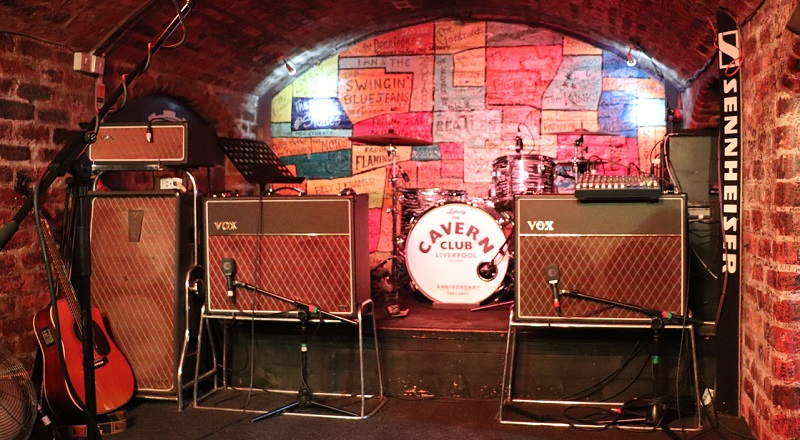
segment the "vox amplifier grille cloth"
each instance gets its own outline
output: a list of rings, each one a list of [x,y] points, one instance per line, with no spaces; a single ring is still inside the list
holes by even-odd
[[[175,392],[178,343],[183,336],[177,329],[182,326],[180,311],[184,303],[180,294],[183,281],[180,270],[179,217],[181,200],[175,192],[160,193],[93,193],[91,220],[92,285],[93,302],[107,317],[115,339],[132,366],[139,394]]]
[[[582,203],[571,197],[557,196],[524,196],[517,199],[516,250],[516,289],[515,320],[554,321],[648,322],[649,318],[636,313],[574,298],[562,298],[562,317],[557,316],[552,304],[552,293],[545,274],[545,267],[556,264],[560,272],[559,289],[577,290],[590,295],[655,309],[684,313],[686,272],[685,199],[681,196],[664,196],[657,202]]]
[[[233,299],[228,297],[225,278],[220,269],[221,258],[233,258],[236,264],[236,279],[285,297],[316,305],[326,311],[342,315],[354,315],[359,301],[369,297],[368,241],[366,236],[367,216],[366,195],[349,197],[323,196],[213,199],[205,201],[205,232],[207,264],[206,276],[208,288],[208,314],[246,313],[267,314],[295,310],[292,305],[257,293],[238,288]]]

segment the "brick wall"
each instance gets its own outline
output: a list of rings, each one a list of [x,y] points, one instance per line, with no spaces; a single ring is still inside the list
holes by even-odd
[[[154,69],[149,71],[135,82],[129,90],[129,99],[156,94],[169,95],[180,99],[200,116],[216,128],[218,137],[226,137],[254,139],[258,137],[258,96],[229,90],[216,85],[198,83],[187,78],[159,72]],[[255,186],[246,183],[230,161],[226,159],[222,171],[224,175],[220,180],[215,175],[218,170],[211,170],[214,181],[224,180],[224,189],[238,192],[243,195],[251,195],[256,190]],[[120,75],[132,70],[132,65],[125,63],[115,64],[110,62],[105,80],[108,91],[120,83]],[[165,58],[172,56],[171,52],[165,51],[156,56]],[[206,180],[201,169],[197,176],[199,181]],[[212,185],[218,191],[220,185]]]
[[[15,179],[22,172],[36,180],[49,161],[82,121],[87,121],[92,117],[94,96],[94,78],[72,71],[72,55],[70,50],[59,46],[40,42],[21,36],[0,33],[0,224],[8,221],[23,201],[13,191]],[[30,327],[33,313],[47,305],[49,297],[32,220],[30,216],[23,223],[14,238],[0,254],[0,343],[21,359],[26,366],[31,366],[36,347]],[[176,78],[159,73],[154,69],[136,82],[130,92],[130,98],[158,92],[166,93],[184,100],[196,111],[215,125],[220,135],[234,137],[255,137],[256,98],[251,95],[228,91],[218,86],[200,83],[186,78]],[[64,190],[63,180],[58,180],[48,195],[45,205],[46,216],[57,219],[62,209]],[[226,185],[245,191],[250,190],[234,170],[229,169]],[[112,64],[107,78],[108,90],[119,83],[119,78]]]
[[[23,173],[35,179],[79,122],[90,118],[93,99],[93,79],[71,71],[71,54],[67,49],[8,34],[0,34],[0,222],[6,223],[23,201],[13,191],[14,182],[18,175]],[[22,223],[19,231],[0,255],[0,342],[29,366],[36,347],[30,328],[33,313],[47,304],[48,298],[46,283],[32,221],[29,219]],[[45,210],[48,217],[55,218],[62,209],[63,199],[63,182],[59,179],[46,199]]]
[[[708,70],[698,77],[691,87],[682,93],[684,117],[684,128],[691,129],[714,128],[719,126],[720,111],[719,104],[721,98],[719,90],[719,80],[717,72],[716,64],[712,63]]]
[[[784,439],[800,437],[800,233],[800,96],[800,37],[785,29],[786,22],[797,2],[793,0],[773,0],[765,3],[763,7],[743,29],[745,61],[743,67],[743,149],[744,195],[742,313],[741,323],[742,377],[741,412],[759,439]]]

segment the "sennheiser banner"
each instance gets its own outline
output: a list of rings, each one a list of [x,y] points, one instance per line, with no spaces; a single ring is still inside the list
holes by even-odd
[[[720,217],[722,226],[723,244],[721,271],[728,279],[722,297],[724,301],[722,313],[719,317],[718,338],[718,381],[717,400],[724,412],[736,414],[738,410],[739,378],[739,318],[741,263],[741,205],[742,195],[741,172],[741,122],[741,39],[737,23],[730,14],[720,9],[717,14],[718,23],[719,73],[721,91],[721,105],[719,154],[721,210]]]

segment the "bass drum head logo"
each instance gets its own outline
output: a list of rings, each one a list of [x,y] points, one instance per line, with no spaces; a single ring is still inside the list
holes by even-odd
[[[509,257],[505,256],[497,263],[498,275],[490,280],[485,280],[478,275],[478,268],[481,263],[491,261],[497,254],[506,240],[503,230],[494,217],[485,210],[462,203],[450,203],[429,210],[413,224],[406,241],[406,265],[414,286],[424,295],[436,303],[457,304],[475,304],[481,302],[500,288],[508,267]]]

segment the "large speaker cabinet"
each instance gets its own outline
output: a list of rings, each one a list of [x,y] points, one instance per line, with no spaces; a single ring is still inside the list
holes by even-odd
[[[369,297],[368,226],[367,195],[350,196],[278,196],[263,198],[213,198],[204,200],[204,242],[208,296],[205,313],[228,315],[239,313],[267,315],[294,310],[292,306],[272,298],[239,288],[233,298],[228,298],[225,278],[221,271],[220,264],[222,258],[234,258],[237,268],[236,279],[288,298],[316,305],[326,311],[344,316],[354,315],[360,302]]]
[[[625,323],[649,322],[649,318],[627,311],[573,298],[565,298],[561,301],[563,316],[557,316],[552,304],[552,294],[544,268],[556,264],[560,270],[560,288],[580,291],[587,294],[659,310],[666,310],[684,314],[687,272],[686,217],[686,198],[682,195],[665,195],[656,202],[606,202],[584,203],[571,196],[539,195],[518,197],[515,202],[515,237],[516,253],[515,294],[515,320],[520,321]]]
[[[668,141],[668,152],[674,174],[673,178],[678,180],[682,190],[687,196],[688,206],[707,207],[716,203],[716,197],[712,193],[712,188],[716,187],[718,163],[717,159],[718,145],[717,147],[718,137],[717,130],[698,132],[690,132],[671,134]]]
[[[194,261],[193,218],[193,198],[173,191],[156,192],[92,192],[91,230],[91,253],[92,269],[91,280],[93,303],[107,316],[113,336],[133,368],[139,397],[161,397],[178,398],[180,354],[189,319],[185,285],[186,272]]]

